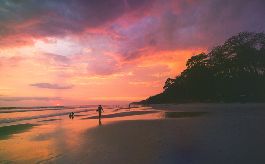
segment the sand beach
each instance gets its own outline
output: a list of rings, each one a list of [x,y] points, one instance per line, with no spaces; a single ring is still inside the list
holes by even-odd
[[[142,164],[151,163],[183,163],[181,164],[214,163],[264,163],[265,141],[264,142],[265,132],[263,126],[265,122],[265,104],[185,104],[173,105],[165,104],[138,108],[115,110],[111,108],[105,110],[100,124],[93,110],[79,113],[74,119],[69,119],[68,115],[61,115],[52,117],[26,120],[9,123],[2,123],[0,129],[0,163],[101,163],[144,163]]]

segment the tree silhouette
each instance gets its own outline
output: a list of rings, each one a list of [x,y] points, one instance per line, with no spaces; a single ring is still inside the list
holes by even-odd
[[[218,101],[231,102],[247,102],[245,101],[258,102],[265,101],[265,34],[263,33],[242,32],[237,35],[230,38],[223,44],[212,49],[208,54],[204,53],[199,54],[188,59],[186,66],[187,68],[179,75],[175,79],[169,78],[166,80],[163,92],[159,94],[142,101],[141,103],[161,103],[184,102],[214,102]]]

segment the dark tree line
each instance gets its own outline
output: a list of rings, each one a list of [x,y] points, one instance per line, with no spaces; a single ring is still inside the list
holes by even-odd
[[[163,92],[159,94],[142,101],[141,103],[157,103],[192,102],[265,102],[265,33],[256,33],[244,32],[230,38],[223,44],[212,49],[208,54],[202,53],[192,57],[186,63],[187,68],[179,75],[173,79],[169,78],[166,80]]]

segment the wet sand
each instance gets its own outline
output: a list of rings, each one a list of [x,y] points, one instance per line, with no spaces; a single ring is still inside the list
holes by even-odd
[[[165,105],[155,105],[151,108],[143,109],[136,109],[130,113],[128,110],[123,110],[116,113],[105,113],[105,118],[103,118],[101,124],[92,116],[82,116],[78,117],[73,120],[62,118],[52,119],[36,126],[14,135],[8,139],[0,140],[0,162],[31,163],[141,163],[175,163],[188,164],[213,163],[217,164],[226,163],[230,164],[239,163],[265,163],[265,131],[263,127],[265,122],[265,104],[203,104],[169,105]],[[15,144],[20,144],[17,148]],[[34,148],[36,152],[31,152]]]

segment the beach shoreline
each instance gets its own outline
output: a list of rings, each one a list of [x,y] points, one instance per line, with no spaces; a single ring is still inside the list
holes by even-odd
[[[44,163],[146,163],[188,163],[245,163],[265,163],[265,158],[263,155],[265,151],[264,146],[265,131],[262,129],[265,122],[265,104],[182,104],[178,105],[166,104],[162,105],[151,105],[147,108],[133,109],[137,111],[122,110],[115,113],[106,113],[102,120],[102,125],[98,124],[96,117],[93,116],[89,117],[86,116],[72,120],[52,120],[45,122],[46,125],[37,126],[22,134],[18,134],[21,138],[30,143],[34,140],[34,144],[49,142],[48,148],[50,152],[41,156],[33,155],[29,158],[21,158],[10,155],[10,161],[21,163],[35,162]],[[158,117],[165,112],[169,112],[170,117]],[[4,150],[0,150],[0,158],[3,157]],[[36,133],[41,129],[44,133]],[[24,139],[23,134],[28,134]],[[30,145],[29,149],[35,146]],[[54,126],[52,129],[50,123]]]

